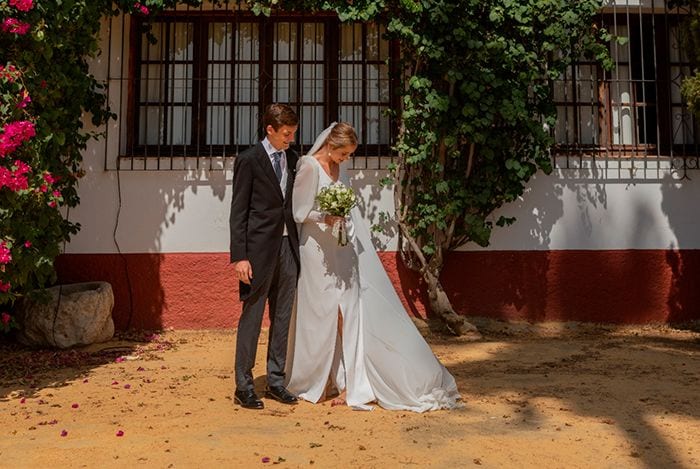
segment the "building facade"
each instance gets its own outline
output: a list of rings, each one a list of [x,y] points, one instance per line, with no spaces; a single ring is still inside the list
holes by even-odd
[[[288,102],[300,112],[299,150],[308,149],[319,131],[336,118],[354,123],[362,143],[352,161],[353,186],[362,196],[367,223],[380,223],[380,212],[393,210],[392,191],[379,185],[391,157],[393,123],[384,111],[396,107],[390,59],[399,51],[382,37],[382,26],[374,24],[342,24],[332,15],[274,15],[266,19],[232,7],[205,5],[199,8],[183,7],[164,14],[145,32],[137,18],[122,16],[104,20],[101,55],[93,64],[93,74],[107,83],[110,106],[117,116],[85,153],[86,175],[78,186],[82,204],[67,215],[83,226],[58,261],[60,281],[106,280],[113,284],[116,300],[114,317],[119,328],[233,328],[240,313],[236,284],[228,260],[228,220],[234,155],[259,139],[258,117],[265,103]],[[679,322],[700,318],[700,227],[696,206],[700,198],[697,164],[700,153],[700,124],[683,106],[679,85],[692,68],[683,46],[682,22],[688,11],[670,8],[663,1],[611,1],[601,12],[599,23],[621,39],[610,44],[615,70],[606,73],[592,62],[579,61],[553,86],[559,115],[553,134],[557,143],[553,175],[537,174],[522,199],[497,213],[518,219],[511,227],[495,229],[489,248],[467,245],[448,256],[442,280],[459,314],[533,320],[576,320],[610,322]],[[389,223],[384,234],[375,234],[376,247],[402,299],[413,314],[425,315],[425,297],[418,278],[397,261],[395,231]]]

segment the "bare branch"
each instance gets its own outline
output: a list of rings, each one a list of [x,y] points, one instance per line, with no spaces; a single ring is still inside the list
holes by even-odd
[[[445,245],[448,250],[451,249],[451,245],[456,225],[456,217],[453,217],[448,228],[446,232],[446,236]]]
[[[471,173],[473,164],[473,159],[475,151],[475,143],[471,142],[470,144],[468,157],[466,174],[465,179],[468,179]]]
[[[411,250],[414,254],[419,260],[421,264],[421,270],[425,269],[429,265],[420,247],[416,242],[414,238],[408,233],[408,230],[405,224],[400,224],[399,226],[402,233],[404,237],[410,246]]]

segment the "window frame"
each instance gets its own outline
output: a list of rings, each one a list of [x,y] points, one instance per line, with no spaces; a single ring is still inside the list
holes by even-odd
[[[297,13],[281,13],[266,17],[257,16],[248,11],[235,10],[221,11],[180,11],[175,10],[163,13],[151,22],[159,28],[161,24],[169,26],[178,23],[193,23],[192,81],[190,139],[190,144],[139,144],[141,106],[148,105],[147,101],[141,100],[142,63],[158,63],[166,70],[170,63],[168,44],[158,59],[144,60],[142,53],[145,20],[136,17],[131,23],[129,34],[129,80],[127,101],[126,142],[125,153],[126,157],[233,157],[251,144],[232,141],[228,144],[206,144],[207,120],[207,107],[210,103],[207,94],[207,67],[213,63],[222,62],[209,59],[207,50],[209,25],[213,23],[232,23],[235,31],[240,23],[253,23],[258,25],[259,58],[250,62],[259,64],[258,102],[250,105],[257,108],[257,119],[261,117],[266,105],[273,102],[273,66],[281,62],[273,58],[274,30],[276,23],[288,22],[301,29],[305,23],[322,23],[324,27],[324,53],[323,102],[316,104],[322,104],[324,126],[337,118],[340,105],[339,75],[341,23],[334,13],[317,13],[313,15]],[[366,156],[391,156],[396,124],[393,119],[389,118],[389,142],[369,144],[361,141],[355,154]],[[395,42],[389,40],[389,75],[388,79],[389,97],[386,107],[395,110],[399,102],[395,91],[398,84],[396,69],[399,48]],[[301,104],[308,105],[301,93],[301,80],[297,79],[297,100],[287,103],[297,110]],[[289,63],[298,67],[306,63],[301,57],[302,40],[296,40],[297,57]],[[353,122],[361,135],[366,135],[364,118],[359,122]],[[166,95],[159,103],[151,103],[160,106],[167,111],[169,103]],[[230,92],[229,106],[232,111],[234,105],[234,86]],[[239,62],[233,56],[225,62],[234,68]],[[299,137],[293,148],[301,152],[304,148]],[[362,104],[363,115],[370,104],[363,95]],[[230,118],[230,135],[235,138],[233,118]],[[256,124],[258,140],[263,137],[261,126]],[[363,56],[366,52],[366,37],[363,36]],[[363,69],[372,62],[362,59]],[[164,137],[159,137],[159,142],[168,140]],[[169,41],[169,33],[163,36]],[[168,131],[166,122],[164,132]],[[167,75],[162,78],[167,82]]]
[[[632,16],[622,13],[603,13],[598,17],[603,26],[614,33],[612,25],[625,25],[630,40],[645,41],[636,47],[642,51],[653,43],[653,50],[646,52],[653,57],[654,75],[652,80],[655,94],[654,101],[645,100],[638,93],[639,83],[651,80],[642,73],[637,78],[635,68],[642,68],[650,57],[642,57],[640,64],[637,55],[645,53],[630,49],[630,57],[615,64],[629,67],[628,77],[619,80],[630,87],[631,99],[629,103],[615,102],[614,90],[615,82],[615,70],[608,72],[596,65],[596,100],[591,102],[581,101],[578,95],[573,100],[555,101],[555,106],[564,110],[564,115],[557,114],[557,119],[566,119],[573,108],[574,119],[574,140],[555,144],[553,151],[554,156],[568,156],[574,154],[580,156],[597,156],[631,158],[700,156],[700,131],[697,118],[694,118],[693,143],[674,143],[673,110],[682,106],[673,101],[671,67],[682,69],[690,67],[690,62],[671,61],[670,50],[673,42],[671,36],[673,27],[680,27],[683,15],[654,12],[643,12]],[[633,143],[614,143],[614,113],[616,107],[629,106],[634,114],[632,129]],[[597,127],[596,144],[581,143],[578,110],[586,105],[597,109],[595,120]],[[655,107],[655,141],[641,142],[639,116],[640,109]],[[568,93],[576,89],[576,75],[578,66],[591,66],[594,62],[578,59],[570,67],[572,79],[564,81]],[[647,38],[639,28],[653,27],[654,38]],[[629,32],[636,27],[636,38]]]

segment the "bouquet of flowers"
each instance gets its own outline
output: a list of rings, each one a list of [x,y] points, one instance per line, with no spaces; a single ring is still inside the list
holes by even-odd
[[[324,212],[333,216],[346,217],[357,203],[357,198],[353,190],[349,187],[339,182],[336,182],[321,189],[316,197],[319,204],[319,208]],[[343,246],[348,245],[348,238],[345,223],[338,222],[333,225],[332,232],[338,241],[338,245]]]

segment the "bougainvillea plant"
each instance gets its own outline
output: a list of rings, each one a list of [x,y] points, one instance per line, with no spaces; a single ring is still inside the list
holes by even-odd
[[[83,128],[86,115],[97,128],[105,123],[112,115],[106,105],[104,86],[90,74],[87,61],[98,53],[98,35],[102,18],[122,12],[143,16],[151,16],[178,3],[198,5],[200,1],[148,0],[136,1],[89,0],[64,2],[33,0],[0,0],[0,334],[17,326],[11,310],[18,299],[52,283],[55,279],[54,261],[66,241],[79,230],[79,225],[68,221],[69,209],[79,202],[75,186],[81,175],[82,153],[88,140],[100,135]]]

